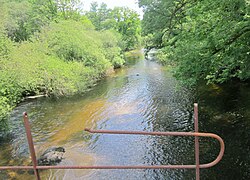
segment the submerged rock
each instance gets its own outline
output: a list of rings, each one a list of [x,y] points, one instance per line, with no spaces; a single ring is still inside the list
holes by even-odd
[[[38,165],[56,165],[62,161],[64,153],[65,153],[65,149],[62,147],[52,147],[48,149],[41,155],[41,156],[38,160]]]

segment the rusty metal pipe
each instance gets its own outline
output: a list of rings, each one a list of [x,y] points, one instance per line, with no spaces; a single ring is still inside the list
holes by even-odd
[[[0,166],[0,170],[4,170],[33,169],[37,180],[40,180],[40,178],[38,170],[45,169],[196,169],[196,179],[199,178],[199,168],[208,168],[213,166],[217,164],[221,160],[224,153],[225,147],[224,143],[221,137],[215,134],[209,133],[202,133],[198,132],[198,108],[197,104],[194,105],[195,115],[195,132],[155,132],[133,131],[125,131],[103,130],[91,130],[86,128],[85,131],[92,133],[115,134],[143,135],[164,136],[194,136],[195,140],[196,164],[194,165],[163,165],[147,166],[143,165],[133,166],[127,165],[129,166],[115,166],[117,165],[111,166],[59,166],[37,166],[37,162],[35,152],[34,146],[33,142],[29,123],[27,113],[23,114],[25,128],[32,160],[33,166]],[[209,137],[217,139],[220,143],[220,150],[219,154],[215,160],[209,163],[205,164],[199,164],[199,144],[198,137]]]
[[[0,166],[0,170],[17,170],[22,169],[27,170],[34,169],[34,167],[32,166]]]
[[[26,112],[24,112],[23,115],[24,124],[26,132],[26,134],[28,142],[30,153],[32,161],[34,173],[37,180],[40,180],[39,171],[38,173],[37,164],[36,156],[35,152],[33,140],[31,132],[30,124],[29,123],[28,116]]]
[[[224,142],[221,137],[215,134],[211,133],[207,133],[191,132],[153,132],[135,131],[124,131],[106,130],[91,130],[87,128],[84,130],[87,131],[91,133],[95,133],[110,134],[121,134],[140,135],[144,135],[163,136],[186,136],[205,137],[210,137],[218,140],[220,144],[220,150],[219,154],[215,160],[210,163],[205,164],[201,164],[200,163],[199,168],[206,168],[211,167],[217,164],[222,158],[224,153],[225,147]],[[195,165],[191,165],[187,167],[197,168],[196,167]]]
[[[215,160],[209,163],[205,164],[201,164],[200,163],[199,168],[207,168],[211,167],[215,165],[222,159],[224,152],[225,146],[223,141],[222,138],[215,134],[209,133],[205,133],[185,132],[153,132],[133,131],[123,131],[103,130],[93,130],[87,129],[85,130],[91,133],[95,133],[116,134],[124,134],[141,135],[145,135],[166,136],[190,136],[209,137],[217,139],[220,143],[220,150],[219,154]],[[196,169],[196,165],[164,165],[148,166],[140,165],[138,166],[36,166],[36,169]],[[33,167],[31,166],[1,166],[0,170],[17,169],[33,169]]]
[[[195,136],[195,154],[196,170],[196,180],[199,180],[200,179],[200,175],[199,160],[199,137],[197,136]],[[195,132],[198,132],[198,105],[196,102],[194,105],[194,126]]]

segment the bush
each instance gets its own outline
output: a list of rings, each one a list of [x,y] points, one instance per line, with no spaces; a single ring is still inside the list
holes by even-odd
[[[0,37],[0,60],[1,64],[0,79],[0,119],[6,118],[11,110],[17,103],[21,101],[23,97],[31,95],[44,94],[50,96],[70,95],[75,93],[84,92],[89,87],[94,85],[96,81],[106,73],[106,71],[112,67],[120,67],[124,62],[121,53],[121,48],[118,46],[120,42],[120,38],[117,33],[110,31],[98,32],[94,30],[92,25],[87,21],[78,22],[69,20],[58,23],[52,23],[42,29],[40,33],[35,34],[31,41],[25,41],[14,46],[11,41],[4,37]]]
[[[75,61],[82,62],[85,66],[97,68],[101,73],[105,72],[105,70],[111,66],[110,62],[106,59],[103,53],[102,48],[102,42],[98,38],[98,33],[94,30],[84,26],[81,22],[72,21],[62,21],[59,23],[53,23],[49,26],[45,27],[39,35],[38,33],[38,41],[46,44],[50,55],[55,55],[60,58],[66,61]]]
[[[107,31],[102,31],[99,36],[99,38],[102,42],[104,50],[103,51],[104,54],[106,58],[107,59],[111,62],[114,67],[114,68],[118,68],[122,66],[125,62],[124,58],[122,54],[122,50],[121,46],[122,42],[122,36],[118,33],[114,31],[109,30]]]

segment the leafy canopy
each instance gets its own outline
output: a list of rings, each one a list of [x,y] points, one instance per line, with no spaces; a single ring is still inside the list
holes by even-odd
[[[147,44],[148,48],[153,47],[161,48],[158,56],[160,61],[166,64],[170,64],[175,65],[175,75],[180,79],[187,84],[195,84],[202,79],[210,83],[222,83],[235,78],[245,81],[250,78],[250,28],[249,1],[245,0],[203,0],[199,1],[193,0],[139,0],[140,6],[144,8],[145,14],[143,21],[143,31],[146,36],[151,37]]]

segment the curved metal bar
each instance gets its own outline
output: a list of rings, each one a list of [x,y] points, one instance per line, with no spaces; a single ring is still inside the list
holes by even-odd
[[[121,134],[140,135],[144,135],[163,136],[186,136],[205,137],[210,137],[218,140],[220,144],[220,150],[219,154],[215,160],[209,163],[205,164],[201,164],[200,163],[199,168],[208,168],[213,166],[217,164],[222,158],[224,153],[225,147],[224,141],[223,141],[221,137],[215,134],[211,133],[190,132],[153,132],[135,131],[123,131],[105,130],[93,130],[86,128],[85,131],[92,133],[112,134]],[[181,166],[188,166],[183,168],[196,168],[196,165],[183,165]],[[176,164],[175,166],[177,166]]]
[[[221,137],[215,134],[211,133],[207,133],[185,132],[154,132],[132,131],[124,131],[102,130],[94,130],[86,129],[84,130],[93,133],[114,134],[121,134],[140,135],[144,135],[165,136],[185,136],[206,137],[210,137],[216,139],[220,142],[220,150],[219,154],[215,160],[209,163],[205,164],[201,164],[200,163],[199,168],[207,168],[211,167],[215,165],[222,159],[224,152],[225,146],[223,141]],[[146,165],[130,166],[81,166],[62,166],[58,165],[60,166],[36,166],[36,170],[43,169],[195,169],[198,167],[195,165],[160,165],[150,166]],[[14,169],[12,170],[23,169],[32,169],[35,167],[31,166],[0,166],[0,170],[7,170]]]
[[[32,137],[27,113],[23,114],[25,128],[31,156],[33,166],[0,166],[0,170],[4,170],[33,169],[37,180],[40,180],[40,178],[38,170],[45,169],[196,169],[196,179],[199,180],[199,168],[208,168],[213,166],[217,164],[222,158],[224,153],[225,147],[224,143],[221,137],[215,134],[211,133],[202,133],[198,132],[198,106],[199,105],[195,104],[195,132],[155,132],[133,131],[127,131],[101,130],[97,130],[85,129],[85,131],[92,133],[115,134],[143,135],[164,136],[195,136],[195,147],[196,165],[154,165],[152,166],[146,165],[130,166],[132,165],[124,166],[115,166],[117,165],[109,166],[59,166],[61,165],[55,166],[38,166]],[[199,144],[198,137],[210,137],[216,139],[220,142],[220,150],[219,154],[215,160],[209,163],[205,164],[199,164]]]

